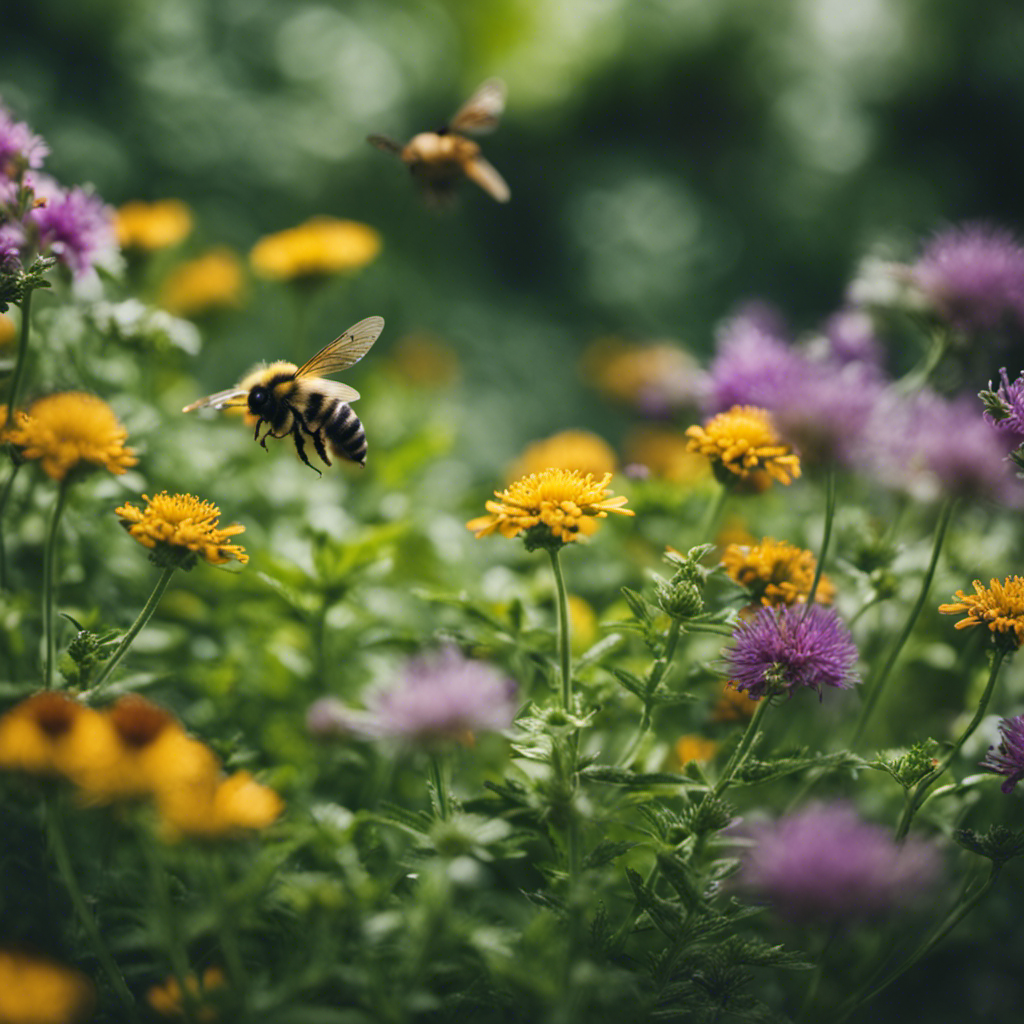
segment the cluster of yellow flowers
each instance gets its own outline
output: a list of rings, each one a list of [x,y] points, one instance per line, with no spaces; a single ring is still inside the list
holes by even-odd
[[[82,803],[96,805],[129,800],[152,799],[159,815],[162,833],[168,840],[182,837],[219,838],[268,827],[284,810],[280,797],[244,771],[225,777],[215,754],[203,743],[189,736],[174,715],[138,695],[125,696],[104,710],[93,709],[59,691],[43,691],[24,700],[0,718],[0,770],[61,778],[73,784]]]

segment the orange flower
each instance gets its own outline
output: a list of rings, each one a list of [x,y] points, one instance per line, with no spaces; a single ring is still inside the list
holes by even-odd
[[[680,764],[684,765],[692,761],[704,763],[712,760],[718,750],[718,744],[714,741],[696,734],[685,734],[677,741],[674,748],[674,753]]]
[[[974,594],[966,596],[961,589],[955,593],[956,602],[939,605],[939,612],[943,614],[966,614],[965,618],[955,623],[955,628],[959,630],[985,624],[997,638],[1016,649],[1024,642],[1024,576],[1006,577],[1002,582],[992,577],[989,587],[983,587],[980,580],[973,581]]]
[[[724,686],[711,712],[711,721],[716,722],[733,722],[742,721],[750,718],[757,706],[757,702],[749,698],[746,693],[738,690],[732,681],[727,681]]]
[[[722,561],[729,576],[753,593],[755,602],[771,606],[805,603],[814,579],[817,562],[813,553],[787,542],[765,537],[759,543],[751,545],[731,544],[724,551]],[[819,603],[828,604],[834,599],[835,587],[824,574],[819,581],[816,598]]]
[[[205,996],[213,990],[226,986],[226,979],[223,971],[219,967],[210,966],[203,973],[201,983],[194,973],[185,978],[184,987],[188,995],[188,999],[183,998],[182,987],[176,978],[170,975],[163,984],[153,986],[147,991],[146,999],[150,1007],[159,1015],[182,1017],[186,1016],[187,1003],[199,1006],[194,1015],[201,1022],[210,1022],[216,1020],[217,1014],[213,1007],[203,1004]]]
[[[734,406],[729,410],[712,418],[703,426],[691,426],[686,430],[690,450],[707,456],[721,479],[737,478],[742,480],[761,469],[780,484],[787,485],[801,474],[799,458],[779,436],[770,415],[766,410],[751,406]]]
[[[228,838],[269,827],[283,813],[284,803],[275,791],[256,782],[250,773],[242,770],[222,780],[207,779],[183,781],[179,785],[163,787],[156,797],[162,821],[162,831],[167,839],[175,840],[183,838],[210,839]]]
[[[10,949],[0,949],[0,1023],[5,1024],[75,1024],[89,1016],[95,1003],[95,991],[90,981],[81,973],[49,959]]]
[[[82,764],[88,763],[106,730],[100,713],[57,691],[42,691],[22,701],[0,718],[0,769],[26,772],[31,774],[73,776]]]

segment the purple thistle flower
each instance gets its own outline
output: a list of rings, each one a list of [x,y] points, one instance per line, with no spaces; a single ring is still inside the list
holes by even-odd
[[[66,191],[47,176],[37,176],[33,183],[37,199],[42,199],[45,203],[30,210],[27,217],[38,233],[40,252],[53,254],[69,268],[77,278],[85,274],[99,261],[115,252],[117,246],[113,220],[113,211],[94,194],[78,186]]]
[[[828,356],[831,361],[841,364],[858,363],[881,369],[884,357],[883,347],[876,334],[872,317],[863,310],[849,308],[838,311],[826,321],[824,329]]]
[[[1010,435],[1014,446],[1024,445],[1024,372],[1013,383],[1009,380],[1006,368],[1000,368],[1001,384],[994,394],[1003,407],[1004,416],[998,420],[990,411],[983,412],[983,418],[998,431]]]
[[[435,654],[410,660],[399,683],[393,687],[373,691],[365,699],[366,711],[352,710],[333,698],[323,698],[312,705],[307,715],[307,728],[315,735],[358,735],[370,738],[393,738],[424,745],[459,739],[480,731],[499,731],[511,725],[516,712],[514,683],[489,664],[465,658],[455,647],[449,647]]]
[[[942,862],[935,846],[913,838],[897,846],[886,828],[862,821],[852,806],[842,803],[827,805],[816,802],[773,823],[753,827],[752,836],[756,844],[745,858],[737,880],[740,887],[768,901],[782,917],[798,923],[817,922],[838,923],[875,918],[898,911],[918,901],[938,879]]]
[[[1018,326],[1024,326],[1024,248],[1008,230],[982,223],[970,223],[939,232],[927,245],[912,271],[918,286],[940,314],[955,326],[964,330],[985,330],[999,327],[1007,320],[1014,320]]]
[[[858,652],[848,629],[835,610],[816,605],[763,607],[751,618],[741,623],[733,635],[735,645],[724,652],[730,675],[738,690],[747,692],[751,699],[757,700],[785,690],[791,695],[798,686],[813,689],[821,696],[823,685],[846,690],[861,681],[855,670]]]
[[[25,168],[35,169],[40,167],[49,150],[42,138],[34,134],[25,123],[15,121],[8,110],[0,102],[0,173],[10,178],[18,178]]]
[[[1012,792],[1017,783],[1024,779],[1024,714],[1001,720],[998,726],[1001,738],[998,747],[990,747],[986,757],[980,762],[980,766],[996,773],[1007,776],[1007,780],[1001,786],[1002,792],[1008,794]]]

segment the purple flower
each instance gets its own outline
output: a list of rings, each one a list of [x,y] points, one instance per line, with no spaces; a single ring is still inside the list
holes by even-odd
[[[116,238],[113,221],[113,211],[92,193],[78,186],[66,191],[54,181],[46,176],[37,176],[33,182],[36,198],[44,200],[43,204],[30,210],[27,217],[38,233],[39,251],[57,256],[77,277],[87,273],[96,263],[116,250]]]
[[[1024,372],[1012,383],[1008,378],[1006,367],[1000,369],[1001,385],[994,393],[1005,415],[998,419],[988,410],[983,414],[983,418],[998,431],[1011,435],[1014,446],[1024,445]]]
[[[863,310],[849,308],[838,311],[827,320],[824,328],[829,360],[842,365],[853,363],[865,364],[881,369],[884,356],[883,347],[876,334],[872,317]]]
[[[859,653],[849,631],[835,611],[816,605],[788,607],[762,607],[752,618],[741,623],[733,635],[735,645],[724,653],[730,675],[738,690],[745,691],[754,700],[786,690],[791,694],[797,687],[807,687],[821,694],[823,685],[846,690],[861,681],[854,669]]]
[[[1024,327],[1024,249],[1010,231],[982,223],[968,223],[936,234],[912,269],[917,284],[941,315],[958,328],[968,331],[994,329],[1009,319]]]
[[[802,359],[774,329],[774,322],[758,309],[754,315],[741,314],[728,321],[719,333],[717,354],[710,365],[705,410],[708,415],[713,415],[738,405],[754,405],[772,410],[777,406],[779,390],[790,375],[799,369]]]
[[[314,735],[350,734],[373,738],[394,738],[424,745],[463,738],[479,731],[498,731],[511,725],[515,715],[515,685],[490,664],[465,658],[456,648],[450,647],[434,654],[409,661],[397,685],[371,692],[365,699],[366,711],[352,710],[333,698],[323,698],[312,705],[307,715],[307,726]]]
[[[751,832],[756,844],[745,858],[737,880],[741,887],[770,903],[782,917],[798,923],[817,922],[838,923],[875,918],[900,910],[918,901],[937,880],[942,866],[937,848],[914,837],[897,846],[886,828],[862,821],[851,805],[814,803],[771,824],[756,826]]]
[[[42,139],[33,133],[25,123],[15,121],[8,110],[0,103],[0,173],[12,178],[20,177],[21,172],[27,168],[39,168],[50,150]]]
[[[1024,779],[1024,714],[1001,720],[998,726],[1001,738],[998,747],[991,747],[979,766],[1008,777],[1001,787],[1002,792],[1008,794],[1013,790],[1017,783]]]

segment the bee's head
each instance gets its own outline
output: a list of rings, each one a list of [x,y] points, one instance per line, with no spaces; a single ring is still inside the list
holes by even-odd
[[[254,414],[259,415],[266,411],[270,397],[270,392],[268,388],[258,383],[250,389],[247,401],[249,410]]]

